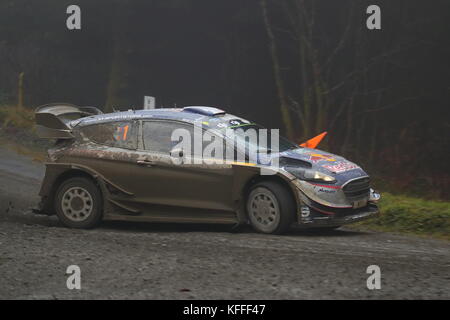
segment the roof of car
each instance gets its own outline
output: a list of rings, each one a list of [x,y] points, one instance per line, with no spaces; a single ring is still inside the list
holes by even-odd
[[[141,110],[130,110],[126,111],[102,114],[89,116],[73,121],[72,126],[78,125],[82,126],[100,123],[115,121],[141,119],[159,119],[176,120],[191,123],[199,122],[207,125],[209,121],[213,121],[217,123],[224,122],[228,122],[231,120],[238,120],[244,123],[250,123],[246,120],[230,114],[226,114],[223,110],[213,107],[193,106],[181,108],[165,108]]]

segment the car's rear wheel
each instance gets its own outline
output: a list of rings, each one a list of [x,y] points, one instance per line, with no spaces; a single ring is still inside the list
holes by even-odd
[[[91,228],[96,226],[101,221],[102,215],[102,211],[101,194],[99,189],[92,180],[82,177],[75,177],[67,180],[60,185],[57,191],[55,199],[55,207],[57,215],[62,223],[67,227],[76,228]]]
[[[269,181],[255,184],[251,189],[247,198],[247,212],[250,223],[255,230],[262,233],[275,234],[280,234],[285,232],[293,222],[295,218],[295,202],[289,191],[286,187],[276,182]]]

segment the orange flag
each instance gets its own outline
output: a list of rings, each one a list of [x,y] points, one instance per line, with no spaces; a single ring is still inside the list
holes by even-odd
[[[300,146],[310,148],[316,148],[325,136],[327,133],[326,131],[316,136],[301,144],[300,145]]]

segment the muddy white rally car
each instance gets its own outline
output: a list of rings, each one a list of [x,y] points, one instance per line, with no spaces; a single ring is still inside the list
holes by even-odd
[[[57,215],[65,226],[79,228],[90,228],[96,226],[102,219],[159,222],[250,224],[258,232],[279,234],[285,232],[290,225],[334,228],[376,215],[378,211],[376,203],[381,196],[371,189],[369,176],[357,165],[341,157],[315,149],[303,147],[280,137],[278,152],[268,153],[269,162],[260,162],[258,156],[249,158],[248,149],[233,145],[234,151],[245,159],[256,158],[256,161],[226,161],[220,164],[193,163],[189,162],[173,163],[174,151],[179,158],[184,155],[175,149],[170,135],[179,127],[191,132],[200,124],[202,130],[207,130],[225,145],[230,143],[226,130],[240,129],[236,134],[260,127],[246,120],[212,107],[188,107],[172,109],[134,110],[104,114],[94,107],[80,107],[68,104],[52,104],[39,107],[36,111],[36,126],[40,137],[57,140],[54,147],[49,150],[45,177],[40,191],[41,203],[35,211],[40,214]],[[275,158],[278,166],[276,174],[261,175],[261,167],[268,169]]]

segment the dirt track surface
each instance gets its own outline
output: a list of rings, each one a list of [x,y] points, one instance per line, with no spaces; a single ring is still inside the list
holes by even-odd
[[[344,229],[331,232],[309,232],[294,230],[285,236],[270,236],[257,234],[249,230],[233,234],[228,227],[189,225],[145,224],[109,222],[94,230],[73,230],[62,227],[55,217],[36,216],[29,210],[38,200],[37,194],[44,166],[0,147],[0,299],[246,299],[386,299],[425,298],[450,299],[450,246],[448,242],[380,233],[357,232]],[[66,286],[66,267],[77,264],[81,269],[81,290],[68,290]],[[381,290],[368,290],[366,285],[368,265],[378,265],[381,269]]]

